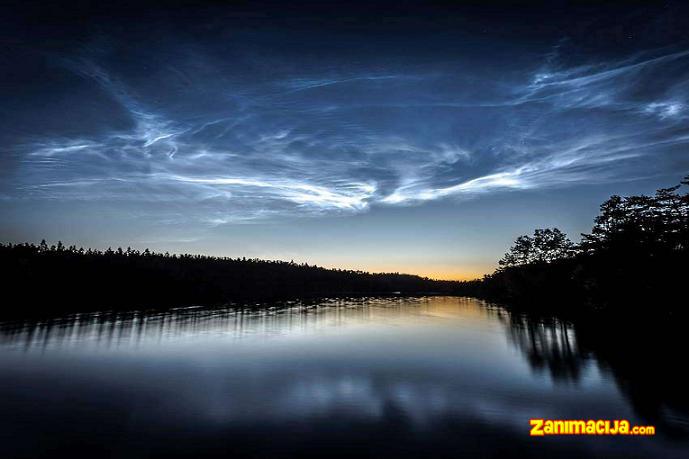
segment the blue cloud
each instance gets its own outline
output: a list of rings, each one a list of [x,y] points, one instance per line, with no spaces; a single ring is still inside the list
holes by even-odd
[[[144,77],[115,62],[107,51],[85,51],[76,56],[61,56],[60,66],[82,79],[85,90],[70,102],[75,105],[88,103],[90,91],[106,96],[129,116],[129,126],[77,135],[42,135],[39,128],[32,136],[20,139],[12,147],[21,165],[4,193],[12,199],[24,198],[188,203],[205,209],[186,216],[213,225],[292,216],[359,213],[377,206],[398,206],[437,200],[475,198],[488,193],[633,179],[666,172],[663,160],[682,161],[676,148],[688,144],[689,50],[660,50],[639,52],[621,59],[566,66],[558,48],[526,68],[515,68],[487,79],[466,60],[431,67],[425,71],[355,65],[341,71],[309,65],[296,72],[276,64],[274,71],[237,76],[243,70],[233,70],[211,50],[207,54],[183,48],[157,50],[156,54],[170,57]],[[270,68],[270,56],[261,65]]]

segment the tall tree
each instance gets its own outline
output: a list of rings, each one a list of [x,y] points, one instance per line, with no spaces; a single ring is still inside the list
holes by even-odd
[[[499,266],[506,267],[537,263],[550,263],[558,259],[567,258],[571,256],[575,253],[575,249],[574,245],[561,230],[554,228],[548,228],[544,229],[535,229],[533,236],[524,235],[517,238],[514,244],[499,262]]]

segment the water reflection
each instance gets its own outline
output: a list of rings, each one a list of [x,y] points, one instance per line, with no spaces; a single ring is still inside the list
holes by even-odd
[[[8,451],[7,458],[65,455],[136,457],[215,456],[290,457],[357,456],[518,456],[683,457],[687,444],[661,439],[567,438],[535,443],[528,438],[528,418],[628,418],[639,422],[645,415],[622,382],[616,361],[606,357],[600,343],[573,325],[555,320],[531,319],[467,298],[327,299],[316,304],[288,303],[260,311],[248,307],[210,310],[197,308],[160,312],[77,315],[48,321],[4,323],[0,327],[0,364],[4,370],[0,385],[0,442]],[[664,415],[684,420],[675,403]],[[637,388],[634,396],[649,400]]]
[[[394,318],[430,313],[428,299],[418,298],[346,298],[324,299],[317,302],[286,302],[267,307],[263,305],[245,305],[236,307],[214,308],[191,307],[160,311],[107,312],[80,314],[43,320],[0,322],[0,346],[28,349],[62,348],[89,345],[108,348],[215,335],[221,335],[225,338],[239,339],[252,336],[284,335],[317,331],[321,329]],[[437,307],[433,307],[433,313],[438,313]]]
[[[663,323],[642,323],[625,321],[620,318],[607,317],[596,323],[587,322],[576,325],[552,318],[537,318],[511,313],[507,330],[510,340],[523,353],[533,370],[537,372],[547,370],[555,382],[578,383],[585,369],[594,362],[605,375],[615,381],[618,388],[628,399],[635,412],[644,423],[657,426],[662,435],[680,438],[689,437],[689,396],[686,373],[686,345],[681,324]]]
[[[534,319],[524,315],[507,315],[508,320],[507,333],[511,343],[523,353],[532,368],[535,372],[547,371],[555,382],[578,382],[585,367],[590,363],[585,352],[579,347],[575,329],[573,325],[564,321],[553,318],[543,319]]]

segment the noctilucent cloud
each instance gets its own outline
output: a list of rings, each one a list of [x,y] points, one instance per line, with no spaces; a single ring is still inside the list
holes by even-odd
[[[290,3],[211,4],[94,6],[41,6],[23,2],[0,13],[0,95],[0,240],[17,242],[48,240],[101,248],[127,246],[165,251],[280,259],[376,271],[401,271],[441,278],[471,278],[490,271],[514,238],[537,227],[558,226],[575,239],[589,229],[599,204],[611,194],[640,193],[675,184],[689,172],[689,10],[681,3],[562,6],[559,2],[506,7],[395,3]]]

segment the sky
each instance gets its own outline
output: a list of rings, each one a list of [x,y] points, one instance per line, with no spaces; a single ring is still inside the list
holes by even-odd
[[[9,2],[0,15],[0,242],[48,241],[101,248],[127,246],[163,251],[289,260],[329,267],[409,273],[445,279],[468,279],[491,272],[516,236],[556,225],[575,239],[590,229],[599,204],[612,194],[646,193],[675,184],[689,172],[689,8],[685,2],[512,2],[508,4],[485,2],[210,2],[122,3],[117,6],[75,2]]]

